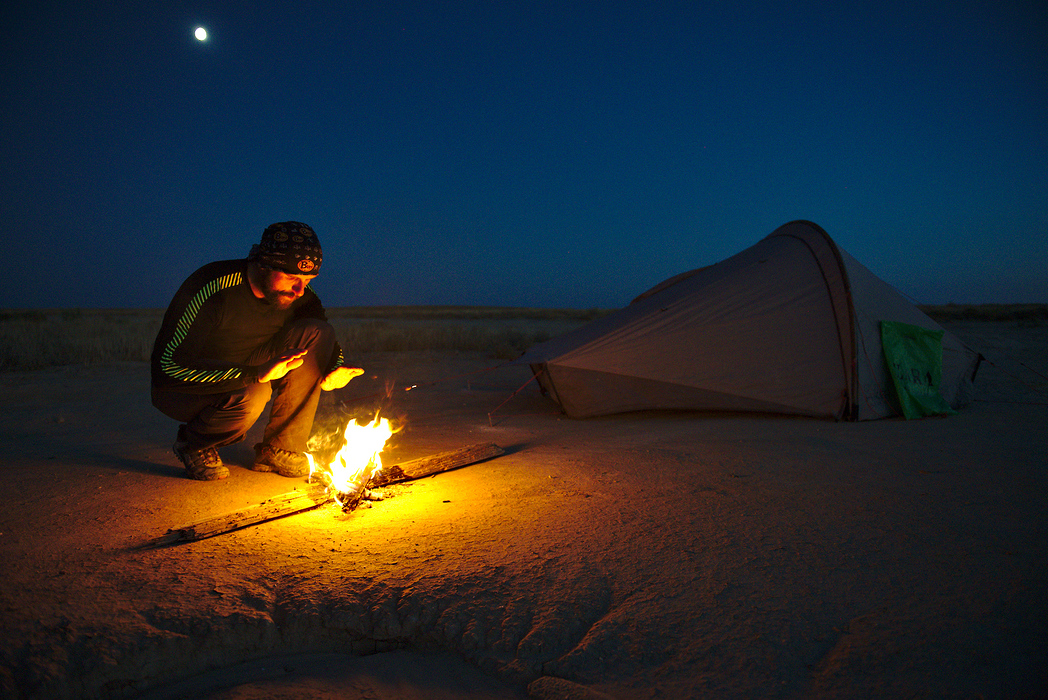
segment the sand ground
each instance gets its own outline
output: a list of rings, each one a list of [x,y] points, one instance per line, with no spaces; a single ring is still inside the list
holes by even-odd
[[[233,475],[217,484],[189,481],[169,451],[176,426],[149,405],[147,365],[127,363],[0,375],[0,559],[3,563],[0,686],[4,698],[136,697],[283,698],[579,698],[1036,697],[1048,690],[1048,495],[1048,381],[1048,365],[1046,324],[952,323],[951,329],[995,363],[980,369],[976,402],[955,417],[851,423],[758,415],[648,412],[581,421],[564,418],[532,385],[488,415],[528,379],[528,372],[479,355],[377,354],[355,359],[369,374],[326,396],[320,415],[380,407],[405,422],[386,455],[393,463],[483,441],[506,448],[502,457],[389,490],[389,499],[346,515],[331,506],[175,548],[140,550],[135,546],[172,528],[258,503],[305,483],[245,470],[251,442],[222,450]]]

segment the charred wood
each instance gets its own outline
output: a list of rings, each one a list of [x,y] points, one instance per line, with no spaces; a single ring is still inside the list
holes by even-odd
[[[504,450],[494,443],[474,445],[382,468],[381,472],[373,477],[369,485],[376,487],[418,479],[459,468],[504,454]]]

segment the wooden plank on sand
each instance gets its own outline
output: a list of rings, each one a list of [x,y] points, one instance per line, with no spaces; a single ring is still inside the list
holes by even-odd
[[[268,521],[314,509],[333,500],[328,494],[320,490],[312,490],[308,492],[294,491],[275,496],[256,505],[178,528],[168,530],[166,534],[143,543],[140,548],[158,547],[167,545],[204,539]]]
[[[504,450],[494,443],[474,445],[383,468],[381,472],[372,479],[370,486],[377,487],[422,478],[472,464],[504,454]]]

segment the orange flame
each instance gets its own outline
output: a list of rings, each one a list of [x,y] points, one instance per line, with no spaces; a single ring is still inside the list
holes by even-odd
[[[327,474],[321,480],[329,483],[329,489],[334,492],[338,502],[338,494],[352,494],[365,485],[361,481],[362,476],[368,478],[379,473],[382,467],[380,454],[388,440],[394,432],[388,419],[377,416],[371,423],[363,425],[351,420],[344,431],[344,444],[329,465],[318,467],[310,453],[306,453],[310,466],[310,480],[318,472],[322,470]]]

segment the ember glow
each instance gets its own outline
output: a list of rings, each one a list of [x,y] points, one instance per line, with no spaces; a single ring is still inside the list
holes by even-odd
[[[306,453],[310,466],[310,480],[317,479],[325,484],[341,505],[344,498],[355,494],[366,486],[366,482],[379,473],[382,467],[380,454],[388,440],[394,432],[388,419],[377,416],[372,422],[362,425],[352,420],[348,423],[344,432],[344,444],[331,463],[325,466],[318,466],[311,454]]]

